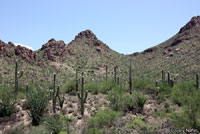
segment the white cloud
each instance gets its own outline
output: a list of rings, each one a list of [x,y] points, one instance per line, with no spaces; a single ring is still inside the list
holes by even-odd
[[[15,46],[18,46],[19,45],[27,48],[33,50],[33,48],[28,46],[26,46],[22,44],[18,43],[14,43]]]

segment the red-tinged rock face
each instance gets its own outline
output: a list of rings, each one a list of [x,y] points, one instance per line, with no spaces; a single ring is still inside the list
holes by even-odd
[[[31,50],[25,47],[23,47],[19,45],[15,47],[15,55],[20,57],[26,61],[30,63],[36,60],[36,56],[35,52],[34,52]]]
[[[75,40],[79,38],[83,38],[84,37],[94,39],[96,40],[97,38],[95,34],[90,30],[86,30],[84,31],[79,33],[75,38]]]
[[[63,57],[65,54],[74,55],[75,55],[75,51],[72,48],[72,47],[66,44],[65,43],[65,42],[61,40],[62,41],[56,41],[56,40],[52,38],[53,39],[50,39],[47,43],[43,45],[41,49],[38,51],[44,51],[43,58],[46,60],[51,61],[55,61],[55,57],[58,56],[56,57],[60,57],[60,59],[63,59]]]
[[[185,26],[180,29],[179,33],[181,33],[187,30],[192,29],[192,28],[200,25],[200,16],[195,16],[197,17],[193,17]]]

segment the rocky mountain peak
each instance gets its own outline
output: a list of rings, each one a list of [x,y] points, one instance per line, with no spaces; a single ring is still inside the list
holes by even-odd
[[[181,33],[185,31],[193,28],[200,25],[200,16],[196,16],[192,18],[185,26],[180,29],[179,33]]]
[[[97,37],[96,36],[91,30],[87,29],[87,30],[80,32],[75,38],[75,40],[79,38],[84,38],[82,37],[93,39],[95,39],[96,41]]]

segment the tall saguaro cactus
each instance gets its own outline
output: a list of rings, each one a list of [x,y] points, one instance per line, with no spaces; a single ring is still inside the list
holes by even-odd
[[[131,72],[132,68],[131,64],[131,60],[130,60],[129,73],[129,88],[130,92],[129,90],[130,94],[132,94],[132,76]]]
[[[168,84],[170,84],[170,74],[169,71],[167,77],[168,75]]]
[[[86,102],[87,94],[88,96],[88,91],[84,91],[84,75],[82,71],[82,80],[81,91],[81,95],[78,91],[77,95],[80,101],[81,105],[81,114],[83,117],[84,113],[84,103]]]
[[[23,69],[21,72],[18,72],[18,63],[19,62],[15,61],[15,91],[17,92],[19,87],[18,86],[18,79],[22,77],[23,73]]]
[[[165,77],[164,70],[162,70],[162,82],[166,81],[165,80]]]
[[[199,89],[199,76],[200,75],[196,74],[196,84],[195,85],[196,89]]]
[[[108,77],[108,71],[107,73],[108,69],[108,66],[106,64],[106,82]]]
[[[54,74],[53,83],[53,91],[52,95],[53,109],[53,113],[57,112],[56,111],[56,97],[57,99],[56,90],[56,74]]]
[[[76,93],[78,90],[78,70],[76,68]]]
[[[114,69],[114,80],[116,84],[117,81],[117,66],[115,66]]]

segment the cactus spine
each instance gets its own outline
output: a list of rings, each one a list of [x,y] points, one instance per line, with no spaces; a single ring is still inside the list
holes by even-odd
[[[84,113],[84,103],[86,102],[87,94],[88,96],[88,91],[85,91],[84,93],[84,75],[82,71],[82,80],[81,91],[81,95],[78,91],[77,95],[80,101],[81,105],[81,114],[83,117]]]
[[[129,90],[130,94],[132,94],[132,76],[131,72],[132,68],[131,64],[131,60],[130,60],[129,73],[129,88],[130,92]]]
[[[165,77],[164,70],[162,70],[162,82],[166,81],[165,80]]]
[[[18,72],[18,63],[19,62],[15,61],[15,91],[17,92],[19,87],[18,86],[18,79],[22,77],[23,73],[23,69],[21,72]]]
[[[199,77],[197,73],[196,76],[196,84],[195,85],[196,89],[199,89]]]
[[[108,66],[106,64],[106,82],[107,80],[108,74],[107,70],[108,72]]]
[[[56,74],[54,74],[53,83],[53,92],[52,96],[53,108],[53,113],[57,112],[56,111],[56,97],[57,99],[56,92]]]

